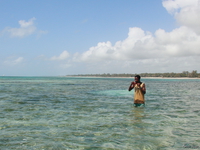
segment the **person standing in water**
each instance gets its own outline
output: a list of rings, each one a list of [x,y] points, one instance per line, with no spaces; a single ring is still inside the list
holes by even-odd
[[[135,80],[136,81],[132,82],[131,83],[128,90],[131,91],[134,87],[135,92],[134,93],[134,105],[137,107],[143,105],[145,105],[145,100],[144,95],[146,92],[146,90],[145,83],[142,83],[140,80],[141,77],[138,75],[135,76]]]

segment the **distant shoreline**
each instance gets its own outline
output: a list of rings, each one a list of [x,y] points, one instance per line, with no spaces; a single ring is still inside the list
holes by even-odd
[[[168,73],[170,72],[166,73],[140,73],[139,74],[142,78],[161,79],[200,79],[200,73],[197,73],[197,70],[193,70],[192,72],[186,71],[181,72],[183,73],[173,73],[175,72]],[[102,74],[75,74],[70,76],[77,77],[97,77],[114,78],[128,78],[135,77],[135,75],[139,75],[137,74],[139,73],[104,73]],[[71,75],[66,75],[69,76]]]
[[[141,79],[200,79],[200,78],[194,77],[193,78],[187,77],[141,77]],[[96,76],[83,76],[79,75],[81,76],[77,75],[78,76],[74,75],[68,75],[65,77],[75,77],[79,78],[77,77],[84,78],[125,78],[129,79],[130,78],[135,78],[133,77],[110,77]]]
[[[84,75],[63,75],[61,76],[0,76],[0,78],[13,77],[66,77],[81,78],[117,78],[121,79],[119,78],[124,79],[134,79],[134,76],[130,77],[126,77],[118,76],[119,77],[115,76],[94,76],[90,75],[92,76],[88,75],[90,76]],[[190,79],[195,80],[193,79],[200,80],[200,78],[198,77],[143,77],[141,76],[142,79]]]
[[[140,78],[153,79],[200,79],[200,78],[196,78],[184,77],[142,77]]]

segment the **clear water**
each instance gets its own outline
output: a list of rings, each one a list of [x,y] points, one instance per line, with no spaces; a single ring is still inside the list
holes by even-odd
[[[127,90],[132,79],[126,78],[78,78],[56,77],[0,77],[0,150],[9,149],[22,150],[52,150],[83,149],[90,150],[94,149],[125,150],[171,150],[200,149],[200,80],[196,79],[187,80],[169,79],[143,79],[147,87],[146,102],[146,106],[138,108],[133,107],[133,91],[129,92]]]

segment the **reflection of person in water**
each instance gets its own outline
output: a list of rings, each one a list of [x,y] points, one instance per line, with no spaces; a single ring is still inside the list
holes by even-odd
[[[135,80],[133,83],[132,81],[129,87],[129,91],[130,91],[134,88],[135,89],[134,96],[134,105],[137,106],[135,107],[140,106],[145,104],[145,100],[144,95],[146,92],[146,90],[145,83],[142,83],[140,80],[141,77],[138,75],[135,76]]]

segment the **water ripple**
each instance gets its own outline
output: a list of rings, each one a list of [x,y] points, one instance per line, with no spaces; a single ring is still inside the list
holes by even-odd
[[[182,149],[199,149],[200,145],[200,126],[199,122],[200,118],[200,113],[199,109],[200,101],[200,80],[168,80],[162,79],[158,80],[148,79],[144,80],[147,86],[146,103],[146,107],[137,108],[133,107],[133,92],[128,92],[127,89],[132,79],[86,78],[46,77],[8,77],[6,78],[0,78],[0,148],[3,149],[53,149],[58,149],[62,150],[67,149],[112,149],[114,150],[119,149],[150,150],[161,149],[165,150]]]

